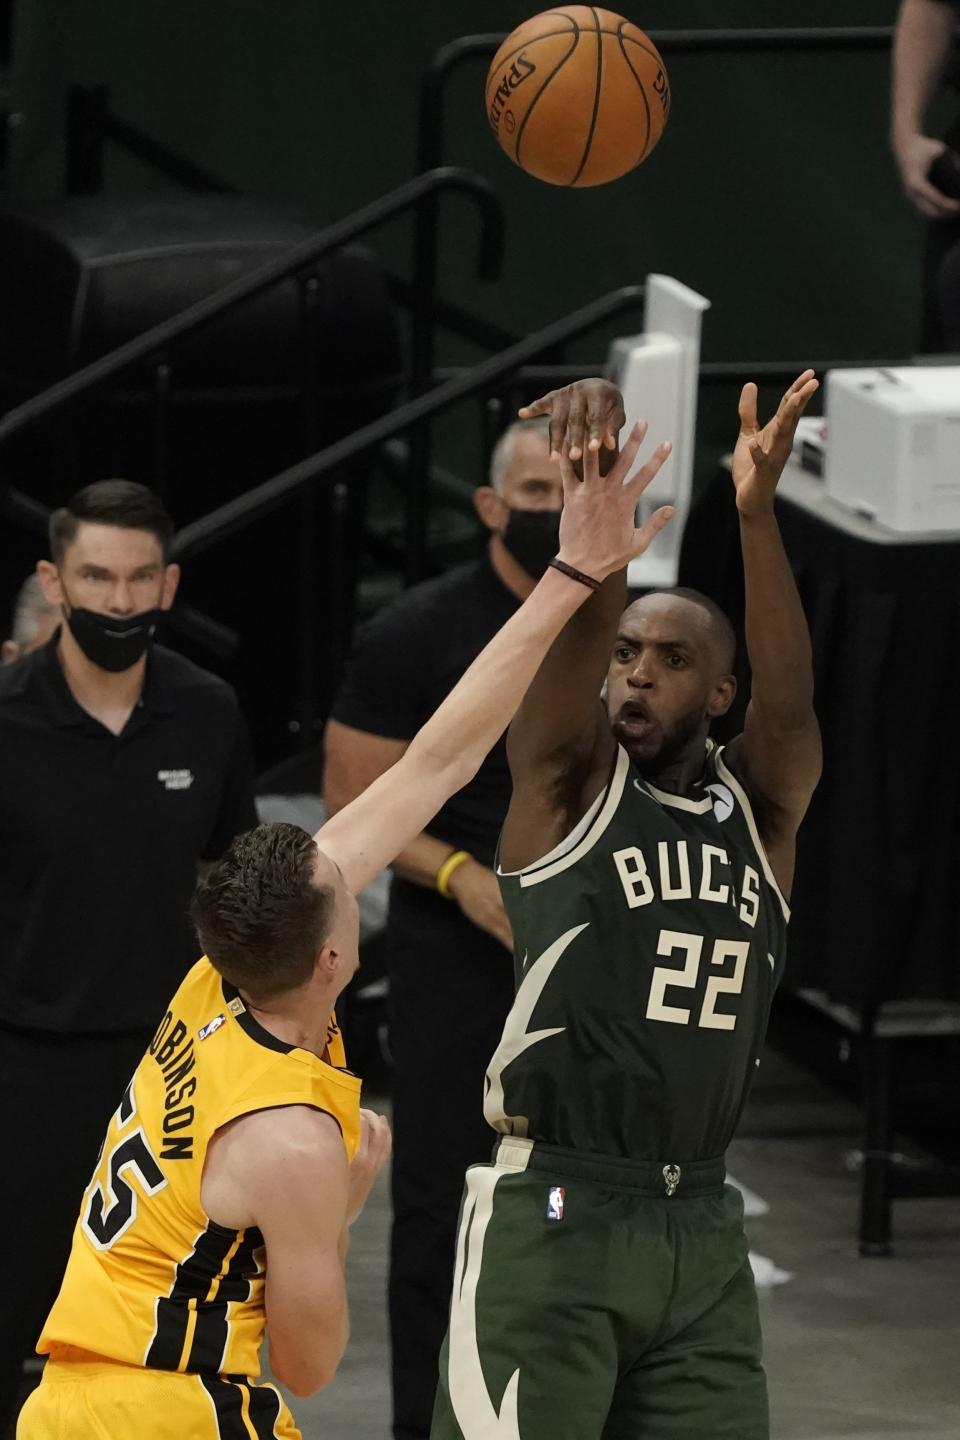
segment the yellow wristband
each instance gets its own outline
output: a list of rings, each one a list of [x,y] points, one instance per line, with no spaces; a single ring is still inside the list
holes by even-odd
[[[462,850],[453,853],[445,860],[438,870],[435,877],[435,886],[437,891],[446,898],[450,898],[448,889],[450,880],[456,871],[465,863],[473,858],[469,852]]]

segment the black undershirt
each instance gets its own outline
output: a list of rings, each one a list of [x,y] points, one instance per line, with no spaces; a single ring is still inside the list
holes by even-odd
[[[362,630],[343,685],[332,709],[332,718],[352,728],[389,739],[411,740],[436,709],[490,639],[517,610],[521,602],[500,582],[487,557],[412,588],[379,612]],[[466,849],[485,865],[492,865],[511,790],[504,740],[500,740],[483,763],[475,779],[452,797],[426,828],[428,833],[458,849]]]

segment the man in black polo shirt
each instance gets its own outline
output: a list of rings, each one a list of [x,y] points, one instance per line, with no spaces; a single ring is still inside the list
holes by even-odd
[[[166,561],[173,523],[151,491],[124,480],[88,485],[50,519],[51,559],[37,568],[46,595],[65,621],[47,644],[0,670],[0,1127],[6,1156],[0,1196],[0,1233],[4,1238],[4,1295],[0,1313],[0,1435],[16,1398],[22,1357],[31,1348],[64,1269],[78,1196],[89,1178],[104,1127],[169,997],[198,953],[186,913],[200,860],[217,858],[235,833],[255,825],[249,740],[230,687],[152,640],[161,613],[171,605],[180,572]]]
[[[393,1207],[389,1292],[395,1440],[419,1440],[429,1434],[440,1349],[448,1317],[456,1224],[465,1167],[489,1158],[491,1138],[482,1113],[483,1075],[513,999],[511,934],[491,865],[511,792],[504,741],[495,746],[473,782],[453,797],[430,825],[395,861],[387,934],[394,1114]],[[475,508],[491,535],[483,559],[413,588],[376,616],[360,637],[344,686],[334,704],[325,737],[325,799],[330,814],[343,807],[396,760],[484,646],[526,598],[557,548],[562,490],[557,468],[548,462],[547,425],[541,420],[511,425],[493,452],[489,484],[476,491]]]

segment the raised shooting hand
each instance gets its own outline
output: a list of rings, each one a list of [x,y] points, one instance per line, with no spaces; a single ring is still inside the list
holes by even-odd
[[[742,515],[751,515],[772,510],[776,487],[791,452],[798,421],[819,384],[812,370],[805,370],[784,394],[772,419],[760,430],[757,416],[757,387],[752,381],[743,386],[739,404],[740,430],[733,454],[732,471],[738,509]]]
[[[606,452],[601,462],[601,472],[611,465],[617,448],[617,437],[625,421],[622,396],[616,386],[601,377],[580,380],[549,393],[517,411],[521,419],[549,416],[549,438],[551,459],[560,455],[564,441],[569,442],[569,460],[580,461],[585,449]]]

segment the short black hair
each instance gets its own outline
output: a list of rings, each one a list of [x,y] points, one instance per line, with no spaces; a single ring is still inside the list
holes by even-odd
[[[317,953],[327,938],[334,918],[335,898],[332,886],[316,884],[317,848],[311,836],[298,826],[280,822],[261,825],[235,838],[221,859],[213,864],[197,884],[189,911],[202,948],[220,975],[255,1000],[265,1000],[305,983],[312,973]]]
[[[157,538],[166,564],[174,533],[173,520],[158,496],[144,485],[123,479],[111,479],[91,483],[74,494],[64,506],[54,511],[49,520],[49,539],[51,556],[55,564],[60,565],[67,549],[75,539],[80,523],[93,523],[147,531]]]
[[[651,595],[660,594],[681,598],[697,605],[707,613],[721,666],[725,673],[732,673],[736,661],[737,639],[733,624],[719,604],[704,593],[692,587],[678,586],[646,592]]]

